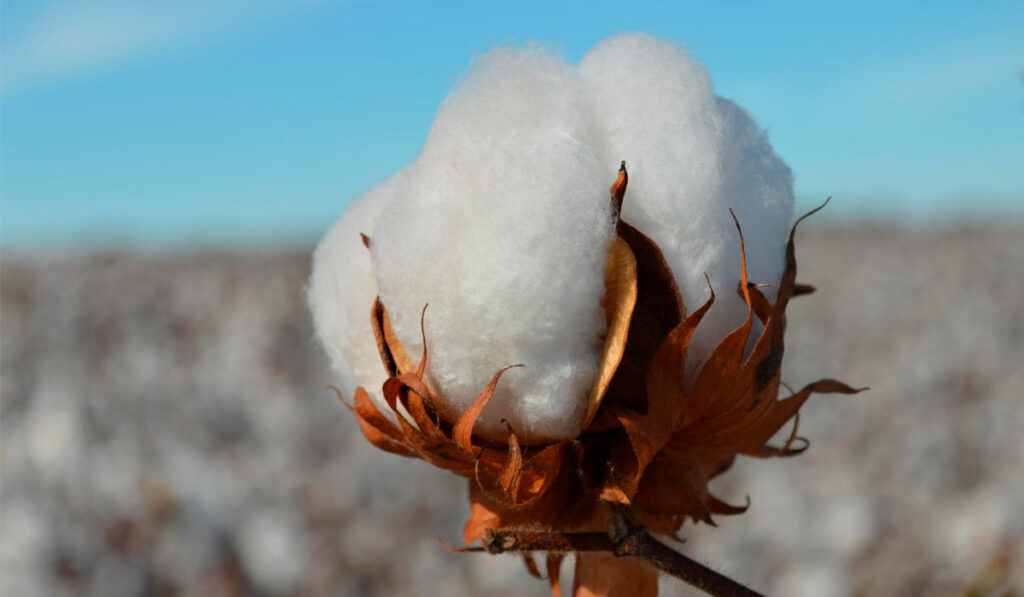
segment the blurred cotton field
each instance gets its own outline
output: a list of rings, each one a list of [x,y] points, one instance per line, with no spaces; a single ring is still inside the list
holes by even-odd
[[[0,591],[4,595],[543,595],[546,586],[523,575],[518,559],[449,553],[436,540],[457,543],[466,514],[464,483],[429,465],[380,452],[365,442],[348,412],[325,387],[332,380],[327,360],[314,338],[302,287],[309,276],[308,248],[279,253],[4,255],[1,266]],[[797,235],[800,280],[818,286],[819,293],[792,302],[783,380],[796,387],[823,374],[873,387],[859,396],[815,396],[802,410],[801,429],[813,445],[800,459],[739,464],[714,483],[715,492],[733,502],[753,501],[746,515],[718,518],[719,527],[684,527],[682,551],[770,595],[957,595],[972,587],[982,595],[1024,592],[1024,459],[1022,391],[1024,384],[1024,228],[834,227],[811,219]],[[691,594],[685,586],[669,584],[665,594]]]

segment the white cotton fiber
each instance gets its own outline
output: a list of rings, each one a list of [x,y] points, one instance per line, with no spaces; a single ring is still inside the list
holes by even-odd
[[[340,388],[347,399],[351,400],[355,386],[362,386],[378,403],[385,413],[390,413],[381,393],[381,386],[388,376],[380,359],[370,321],[371,309],[378,292],[375,278],[372,271],[369,250],[364,246],[360,234],[372,234],[375,221],[397,190],[404,187],[405,172],[402,172],[350,203],[314,252],[311,277],[307,293],[307,298],[313,315],[316,332],[340,378]]]
[[[430,379],[443,393],[450,418],[467,408],[500,368],[521,363],[524,367],[507,371],[474,430],[485,437],[505,436],[504,419],[526,441],[572,437],[580,431],[587,393],[594,380],[605,328],[602,308],[604,255],[613,233],[607,188],[616,170],[601,167],[595,156],[589,107],[575,69],[556,55],[534,49],[495,49],[482,57],[441,108],[420,156],[412,166],[408,183],[378,223],[371,252],[382,299],[407,350],[414,355],[421,351],[419,317],[425,303]]]
[[[746,318],[747,308],[735,292],[740,275],[740,243],[728,210],[732,207],[743,228],[747,250],[749,279],[754,282],[777,283],[783,270],[785,240],[792,214],[792,182],[789,168],[776,157],[766,139],[743,110],[731,102],[714,96],[709,76],[703,67],[676,45],[644,34],[620,35],[598,45],[585,56],[579,68],[594,107],[594,115],[605,134],[598,153],[606,170],[626,159],[630,176],[623,217],[658,243],[674,273],[689,311],[694,309],[708,298],[706,272],[718,298],[690,343],[688,369],[702,363],[717,342]]]
[[[777,283],[781,277],[793,199],[792,176],[745,110],[715,95],[707,71],[675,44],[644,35],[621,35],[597,45],[576,68],[542,49],[497,49],[482,56],[441,107],[420,156],[410,166],[350,207],[325,239],[315,255],[310,300],[320,337],[343,377],[347,393],[357,383],[378,394],[384,376],[367,316],[377,290],[408,353],[416,359],[422,349],[419,318],[425,303],[429,383],[440,392],[446,417],[453,420],[467,408],[502,366],[525,365],[506,372],[474,431],[486,437],[504,437],[507,423],[526,442],[575,437],[580,431],[605,332],[602,307],[604,254],[613,234],[608,192],[621,160],[627,161],[630,178],[622,217],[661,245],[690,311],[707,299],[706,272],[719,298],[691,340],[688,367],[691,374],[721,339],[744,320],[748,309],[735,292],[740,278],[740,242],[728,210],[732,207],[743,227],[751,282]],[[358,232],[373,233],[370,259],[360,242]]]

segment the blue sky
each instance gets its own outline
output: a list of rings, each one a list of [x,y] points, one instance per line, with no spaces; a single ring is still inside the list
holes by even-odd
[[[931,221],[967,218],[1024,220],[1024,2],[831,3],[687,2],[658,4],[609,2],[340,2],[253,0],[146,2],[120,0],[3,1],[0,111],[0,242],[8,249],[102,245],[155,246],[312,243],[351,199],[411,160],[420,148],[438,106],[473,57],[496,45],[536,40],[558,48],[574,62],[594,43],[619,31],[645,31],[682,43],[709,68],[718,93],[739,102],[767,129],[776,149],[795,171],[799,207],[807,207],[832,194],[831,217]]]

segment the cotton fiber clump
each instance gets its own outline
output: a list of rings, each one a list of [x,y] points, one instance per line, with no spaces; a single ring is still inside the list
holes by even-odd
[[[765,137],[742,108],[714,95],[708,73],[676,45],[645,35],[621,35],[596,46],[577,68],[541,48],[497,49],[481,57],[441,107],[420,156],[400,175],[354,204],[324,240],[316,255],[310,298],[320,337],[348,384],[378,391],[385,376],[369,326],[369,311],[377,291],[407,352],[417,360],[422,349],[419,314],[427,303],[428,381],[438,390],[450,421],[467,408],[501,367],[523,364],[506,372],[473,431],[485,437],[504,437],[507,423],[525,441],[571,438],[580,432],[603,343],[603,264],[614,230],[607,192],[621,160],[627,161],[630,177],[622,217],[660,244],[690,311],[708,299],[707,272],[718,298],[689,345],[688,368],[694,369],[726,333],[744,321],[748,308],[735,294],[740,275],[739,239],[728,211],[732,207],[743,227],[751,282],[777,283],[781,276],[792,209],[791,171],[775,155]],[[359,240],[358,231],[373,236],[369,259]]]
[[[594,380],[605,328],[602,302],[605,253],[614,231],[607,190],[611,174],[597,162],[588,104],[576,70],[554,55],[538,49],[500,49],[483,56],[441,108],[403,192],[399,193],[374,232],[371,250],[382,302],[391,316],[400,339],[412,355],[421,351],[419,317],[425,303],[430,377],[446,399],[450,417],[466,409],[502,366],[523,364],[506,372],[474,431],[484,436],[504,436],[503,418],[525,440],[571,437],[579,433],[585,411],[585,398]]]
[[[381,386],[387,378],[387,373],[380,359],[370,322],[371,309],[378,292],[369,254],[360,235],[371,232],[375,221],[396,190],[404,187],[404,173],[400,173],[351,203],[320,243],[313,256],[311,279],[307,294],[318,338],[324,347],[340,379],[341,389],[349,395],[356,386],[363,386],[385,412],[389,411],[381,393]]]
[[[588,53],[579,67],[593,105],[595,117],[605,133],[599,154],[607,171],[624,159],[628,162],[630,179],[622,217],[659,244],[675,276],[688,309],[692,311],[709,297],[706,274],[717,294],[715,303],[696,331],[688,349],[688,370],[702,363],[720,339],[744,320],[748,309],[736,292],[741,266],[739,238],[728,208],[733,210],[742,227],[746,243],[749,280],[756,283],[778,283],[783,270],[785,245],[792,216],[793,193],[791,171],[774,153],[768,141],[741,107],[714,95],[707,71],[675,45],[646,35],[622,35],[603,42]],[[764,287],[763,293],[773,301],[774,289]]]

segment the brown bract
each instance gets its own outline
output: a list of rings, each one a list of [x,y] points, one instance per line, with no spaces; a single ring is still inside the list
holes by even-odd
[[[352,409],[366,438],[379,449],[425,460],[469,479],[471,514],[463,532],[467,545],[498,529],[525,529],[566,533],[597,532],[607,529],[615,505],[625,505],[653,532],[674,536],[687,519],[713,524],[712,514],[741,514],[747,506],[732,506],[710,494],[707,483],[730,467],[738,454],[760,458],[795,455],[806,449],[808,442],[797,436],[798,410],[813,392],[850,394],[860,391],[834,380],[820,380],[780,400],[779,393],[786,306],[792,297],[814,289],[797,283],[792,227],[787,247],[786,266],[773,304],[747,278],[745,254],[737,291],[749,307],[746,321],[719,342],[693,380],[684,378],[689,340],[716,298],[710,287],[707,301],[689,313],[660,249],[648,236],[620,220],[606,259],[604,304],[608,329],[597,379],[589,395],[585,429],[576,439],[525,446],[511,427],[505,443],[475,437],[473,427],[508,367],[499,370],[467,410],[449,419],[441,407],[444,388],[434,388],[425,375],[428,338],[417,362],[407,354],[392,329],[385,307],[377,300],[370,313],[380,354],[389,376],[382,389],[392,416],[380,412],[363,388],[356,388]],[[635,559],[593,554],[578,557],[574,589],[576,595],[655,595],[657,572]],[[611,190],[614,213],[619,214],[628,181],[624,163]],[[795,418],[791,435],[781,446],[768,443],[787,421]],[[763,329],[746,355],[755,317]],[[557,554],[548,560],[553,586],[557,591]]]

